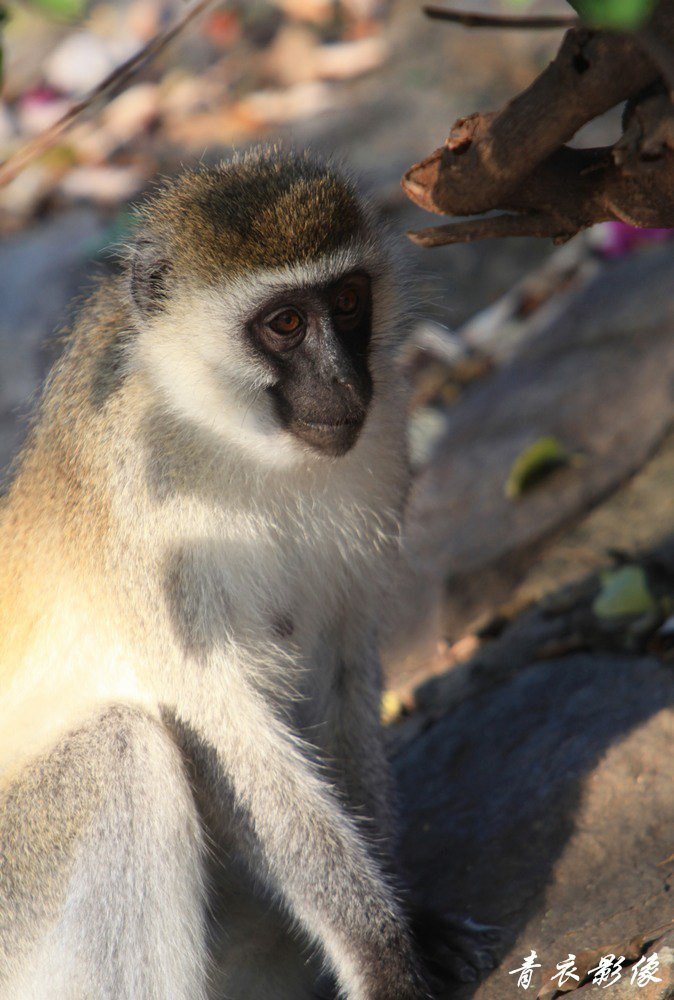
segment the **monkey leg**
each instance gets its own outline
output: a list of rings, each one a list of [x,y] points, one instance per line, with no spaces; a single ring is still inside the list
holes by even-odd
[[[208,1000],[317,1000],[316,983],[323,975],[324,957],[314,942],[310,942],[278,898],[251,867],[250,832],[233,797],[227,791],[212,751],[199,734],[168,710],[163,713],[164,722],[181,751],[189,774],[208,845],[205,861],[210,966]]]
[[[160,723],[135,707],[110,706],[29,764],[0,791],[0,1000],[205,1000],[206,967],[201,829],[179,752]]]

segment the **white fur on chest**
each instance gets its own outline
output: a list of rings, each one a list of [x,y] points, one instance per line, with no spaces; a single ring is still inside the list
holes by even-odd
[[[196,647],[196,654],[221,663],[224,671],[232,656],[288,708],[290,704],[299,729],[320,723],[335,692],[337,674],[376,613],[377,595],[392,552],[382,542],[377,515],[356,504],[329,497],[314,498],[312,503],[275,504],[274,499],[235,511],[224,506],[219,510],[192,503],[162,514],[173,524],[166,523],[160,573],[171,575],[176,570],[185,576],[166,585],[160,578],[158,598],[169,610],[169,632],[181,641],[179,616],[199,632],[205,642],[182,641],[183,650]],[[175,608],[176,602],[183,602],[187,608]]]
[[[369,469],[360,469],[350,484],[347,477],[338,478],[329,467],[322,482],[302,494],[290,486],[265,479],[243,485],[223,474],[221,504],[177,497],[148,512],[147,519],[151,534],[160,529],[163,539],[160,549],[163,560],[178,551],[191,561],[190,587],[213,600],[222,594],[228,610],[229,634],[234,638],[250,631],[270,629],[270,637],[289,638],[307,654],[335,622],[344,618],[347,607],[367,603],[397,544],[397,512],[373,505]],[[134,540],[141,552],[147,550],[142,534]]]

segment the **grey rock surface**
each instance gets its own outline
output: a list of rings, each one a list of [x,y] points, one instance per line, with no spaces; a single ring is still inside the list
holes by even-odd
[[[45,222],[37,222],[32,229],[6,240],[0,249],[0,482],[23,437],[31,401],[45,374],[53,353],[47,343],[66,323],[69,304],[90,284],[92,275],[91,258],[105,229],[98,213],[92,209],[78,208]]]
[[[443,705],[440,688],[431,710],[398,729],[395,762],[402,802],[404,854],[417,897],[438,909],[502,927],[503,946],[499,968],[480,986],[445,995],[507,1000],[520,994],[510,973],[533,948],[546,968],[574,953],[623,940],[672,920],[674,797],[672,750],[674,735],[674,671],[649,657],[584,654],[541,663],[508,662],[501,682],[489,671],[464,699]],[[533,986],[541,986],[539,969]]]
[[[410,549],[421,576],[447,582],[446,629],[452,635],[474,617],[504,600],[535,557],[536,546],[551,533],[608,495],[640,468],[664,436],[674,416],[674,305],[674,250],[667,246],[610,265],[572,296],[555,320],[520,345],[515,359],[472,386],[448,414],[448,429],[429,465],[416,484],[410,509]],[[546,435],[553,435],[578,459],[514,501],[505,496],[505,486],[513,463],[529,445]]]

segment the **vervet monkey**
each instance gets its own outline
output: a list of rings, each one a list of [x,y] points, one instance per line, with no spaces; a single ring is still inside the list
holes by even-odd
[[[143,207],[123,275],[104,280],[82,308],[64,352],[49,378],[0,518],[0,1000],[298,1000],[315,995],[318,968],[325,962],[347,1000],[420,1000],[428,994],[387,868],[390,789],[380,731],[377,632],[393,567],[408,476],[404,438],[405,398],[394,357],[401,334],[395,278],[379,228],[348,182],[311,160],[268,152],[184,174],[158,191]]]

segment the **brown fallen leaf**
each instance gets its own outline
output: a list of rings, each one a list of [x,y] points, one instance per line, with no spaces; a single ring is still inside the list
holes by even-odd
[[[543,643],[534,650],[534,658],[538,660],[543,660],[552,659],[572,653],[587,650],[589,647],[588,638],[579,633],[571,633],[570,635],[560,638],[547,641]]]

